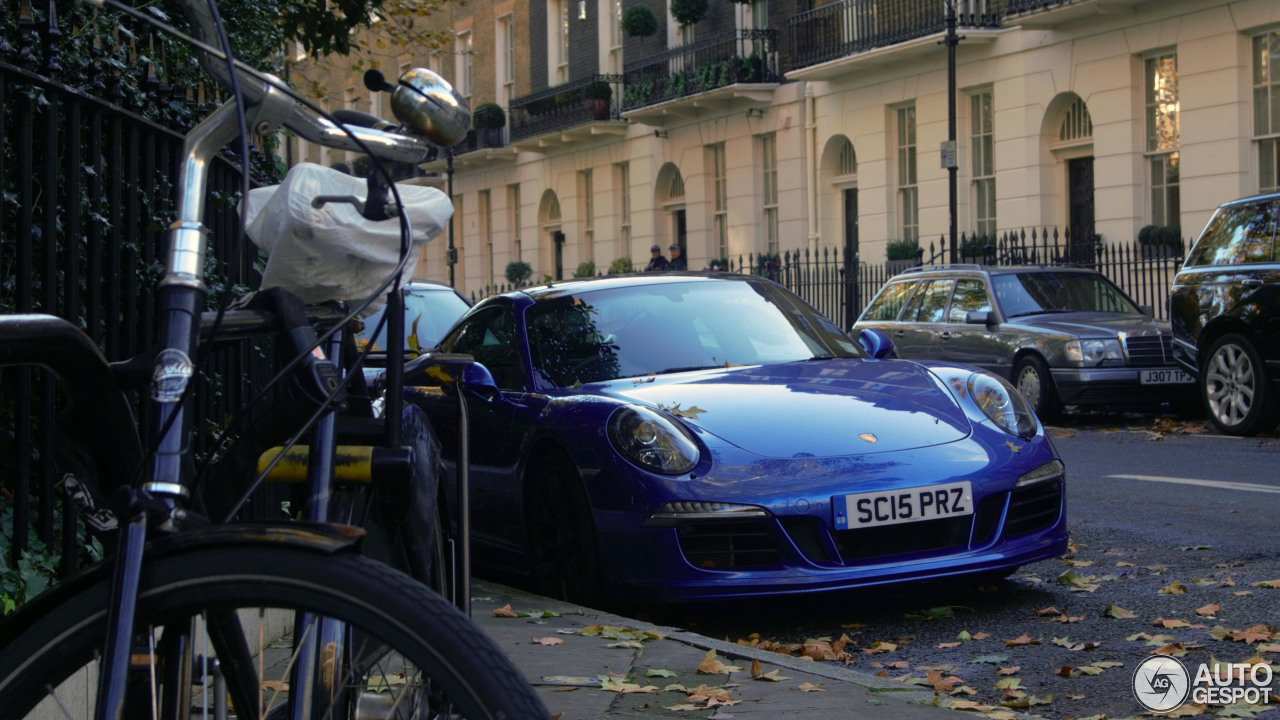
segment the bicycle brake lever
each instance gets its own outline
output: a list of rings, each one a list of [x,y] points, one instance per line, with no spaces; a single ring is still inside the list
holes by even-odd
[[[365,219],[376,220],[390,219],[398,215],[398,206],[393,202],[386,202],[382,204],[383,209],[379,217],[370,217],[369,214],[374,211],[365,201],[356,196],[346,195],[320,195],[312,199],[311,204],[313,208],[320,208],[329,203],[342,203],[352,205]]]
[[[311,202],[311,206],[318,209],[329,203],[343,203],[352,205],[363,215],[365,211],[365,200],[353,195],[320,195],[313,198]]]

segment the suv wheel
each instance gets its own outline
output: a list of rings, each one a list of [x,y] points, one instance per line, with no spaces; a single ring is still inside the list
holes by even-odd
[[[1057,419],[1061,408],[1052,377],[1046,364],[1042,359],[1034,355],[1027,355],[1017,363],[1014,374],[1014,385],[1031,407],[1043,424]]]
[[[1228,334],[1216,340],[1209,350],[1204,368],[1200,375],[1200,389],[1211,420],[1222,432],[1233,435],[1253,435],[1273,429],[1280,417],[1275,393],[1272,389],[1265,365],[1251,343],[1239,334]]]

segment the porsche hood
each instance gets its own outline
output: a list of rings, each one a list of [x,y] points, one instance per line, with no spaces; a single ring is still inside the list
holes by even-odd
[[[606,384],[602,393],[668,411],[695,427],[747,451],[770,458],[827,457],[901,451],[953,442],[967,437],[972,429],[963,411],[935,376],[916,363],[901,361],[871,361],[855,359],[826,359],[782,364],[623,379]]]

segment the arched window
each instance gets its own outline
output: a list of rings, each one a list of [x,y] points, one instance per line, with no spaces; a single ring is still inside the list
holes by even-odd
[[[844,177],[856,175],[857,171],[857,166],[856,155],[852,143],[846,139],[839,152],[836,169],[836,177]]]
[[[1064,114],[1059,133],[1059,141],[1067,142],[1090,139],[1092,135],[1092,121],[1088,110],[1082,98],[1077,98]]]

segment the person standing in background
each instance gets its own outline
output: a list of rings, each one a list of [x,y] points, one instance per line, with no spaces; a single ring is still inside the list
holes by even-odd
[[[664,271],[668,269],[668,261],[661,253],[661,249],[659,245],[653,245],[651,248],[651,258],[645,269],[646,272],[653,271]]]
[[[670,246],[671,259],[667,263],[667,269],[672,271],[687,270],[687,262],[683,255],[681,246],[673,242]]]

